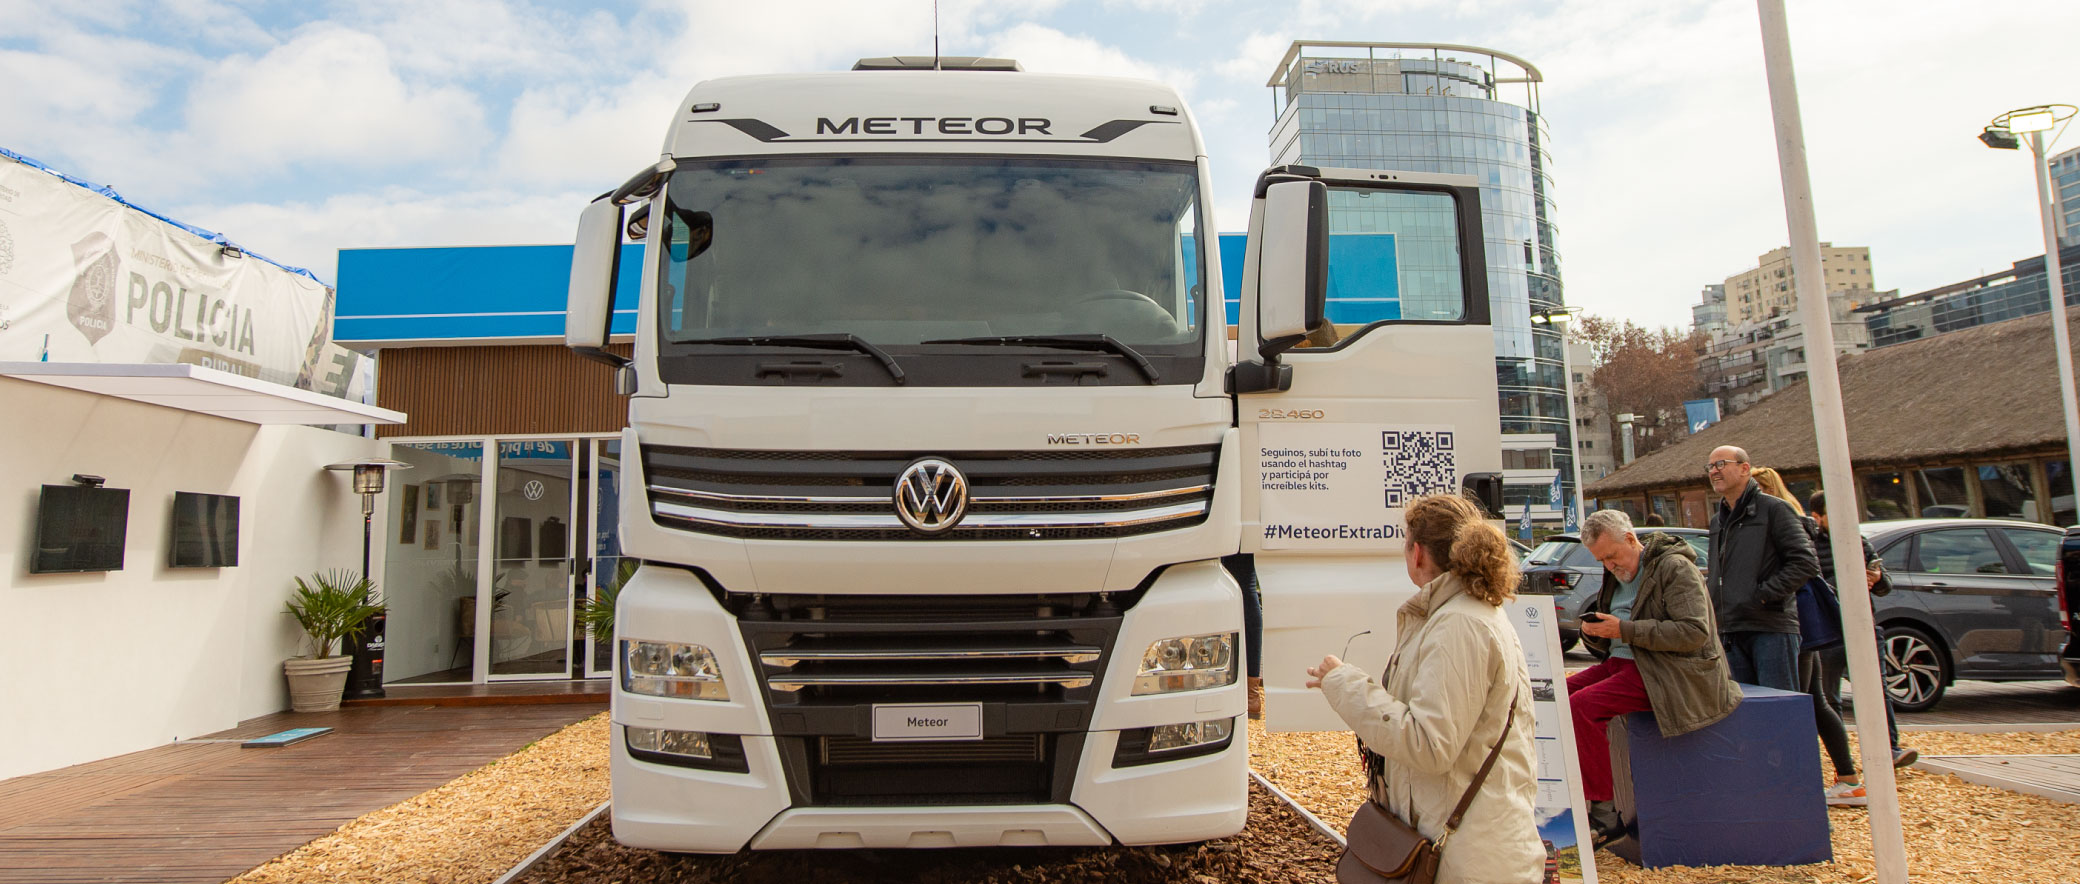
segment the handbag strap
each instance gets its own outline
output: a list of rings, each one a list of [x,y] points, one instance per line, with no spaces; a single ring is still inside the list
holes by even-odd
[[[1498,757],[1513,725],[1515,706],[1513,702],[1505,722],[1504,730],[1471,782],[1446,823],[1444,834],[1437,839],[1437,846],[1441,849],[1449,835],[1458,827],[1470,805]]]

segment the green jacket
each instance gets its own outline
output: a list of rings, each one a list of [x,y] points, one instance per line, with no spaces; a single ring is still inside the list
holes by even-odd
[[[1712,605],[1691,546],[1679,536],[1659,531],[1640,535],[1643,546],[1640,568],[1643,575],[1630,618],[1622,623],[1619,635],[1632,647],[1636,664],[1663,737],[1672,737],[1704,728],[1730,715],[1743,698],[1738,686],[1733,682],[1716,633]],[[1606,611],[1620,583],[1616,576],[1607,571],[1595,610]],[[1608,651],[1608,640],[1583,634],[1584,643],[1601,651]]]

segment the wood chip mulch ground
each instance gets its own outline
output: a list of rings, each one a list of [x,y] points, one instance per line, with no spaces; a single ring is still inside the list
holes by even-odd
[[[535,884],[594,882],[853,882],[901,879],[905,884],[1124,881],[1189,884],[1332,881],[1336,846],[1253,783],[1249,827],[1234,838],[1199,845],[1122,849],[1027,849],[746,853],[727,857],[672,856],[624,848],[613,841],[605,817],[587,828],[524,879]],[[339,830],[232,880],[237,884],[335,880],[489,884],[608,796],[606,715],[570,726],[506,758],[411,799],[357,819]],[[1910,870],[1916,880],[2071,884],[2080,878],[2080,807],[1909,769],[1899,775]],[[1358,760],[1348,733],[1266,733],[1251,723],[1251,766],[1339,831],[1362,796]],[[1836,862],[1787,868],[1743,867],[1639,869],[1605,851],[1596,855],[1601,879],[1617,884],[1858,884],[1872,879],[1867,812],[1860,807],[1830,810]],[[2080,754],[2080,729],[2066,731],[2002,734],[1911,732],[1903,738],[1926,755]]]
[[[1955,777],[1905,768],[1898,777],[1909,872],[1916,881],[1999,882],[2003,884],[2075,884],[2080,875],[2080,806],[1965,782]],[[1251,766],[1339,832],[1362,798],[1362,771],[1349,733],[1266,733],[1252,722]],[[1599,880],[1618,884],[1854,884],[1874,880],[1867,809],[1838,806],[1829,810],[1835,862],[1791,867],[1677,867],[1649,870],[1636,867],[1605,850],[1597,853]],[[2080,754],[2080,730],[1987,734],[1904,732],[1901,740],[1926,755]]]
[[[356,819],[332,833],[232,879],[231,884],[285,884],[321,881],[390,882],[405,884],[489,884],[608,798],[607,713],[573,724],[491,764],[410,799]]]

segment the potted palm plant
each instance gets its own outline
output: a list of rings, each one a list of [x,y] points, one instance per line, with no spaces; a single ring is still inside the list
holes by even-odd
[[[288,659],[283,665],[289,682],[293,712],[331,711],[338,708],[352,655],[334,653],[342,640],[350,644],[366,629],[371,618],[385,609],[374,597],[374,584],[364,575],[343,569],[312,574],[311,579],[295,578],[295,591],[285,611],[297,620],[312,645],[312,654]]]

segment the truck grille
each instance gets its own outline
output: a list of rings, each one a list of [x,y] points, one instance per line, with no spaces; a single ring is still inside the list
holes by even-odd
[[[642,449],[651,511],[658,524],[694,532],[749,539],[822,540],[916,540],[924,536],[907,529],[895,513],[895,479],[920,457],[933,456],[951,462],[967,477],[970,486],[967,510],[957,525],[931,539],[988,540],[1116,538],[1191,526],[1204,522],[1212,499],[1218,446],[1194,446],[1136,450],[969,452],[829,452],[761,451],[646,446]]]
[[[1082,741],[1125,609],[1139,591],[1104,597],[1096,595],[939,596],[935,597],[777,595],[753,599],[726,595],[757,668],[794,801],[805,806],[1047,803],[1066,801]],[[980,704],[983,729],[982,739],[914,742],[875,741],[872,711],[877,704]]]

